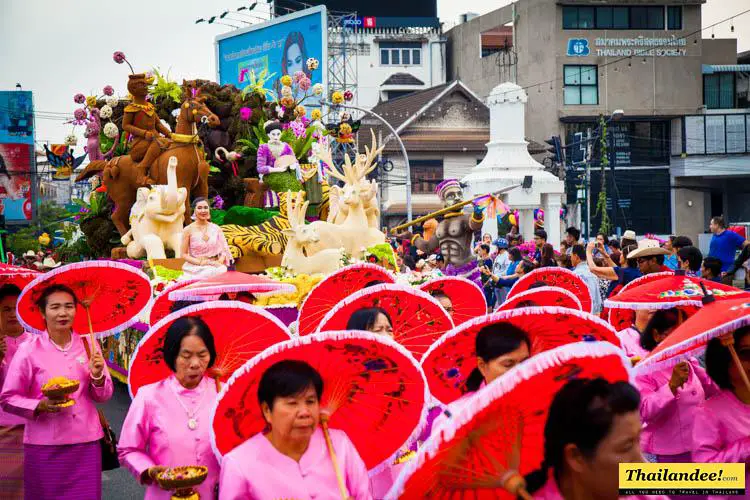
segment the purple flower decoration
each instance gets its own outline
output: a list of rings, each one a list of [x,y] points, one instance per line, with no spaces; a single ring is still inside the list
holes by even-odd
[[[213,200],[213,208],[221,210],[224,206],[224,202],[223,198],[219,195],[217,195]]]
[[[103,90],[104,95],[108,96],[112,96],[114,94],[114,90],[112,86],[108,85],[104,87]]]
[[[244,81],[245,78],[249,72],[248,68],[244,68],[240,71],[238,80],[240,83]]]
[[[85,119],[87,115],[86,112],[83,108],[79,108],[74,111],[74,116],[75,120],[80,121],[86,120]]]
[[[79,93],[75,95],[73,99],[75,103],[80,104],[81,104],[85,103],[86,99],[86,98],[83,94]]]
[[[293,78],[294,82],[298,83],[302,81],[303,79],[307,78],[305,73],[302,71],[298,71],[294,73]]]
[[[304,124],[300,121],[298,120],[294,120],[296,121],[291,122],[290,127],[294,133],[297,138],[301,137],[305,135],[305,128]]]
[[[302,91],[306,91],[310,89],[312,84],[310,79],[306,77],[303,77],[299,82],[299,87]]]
[[[242,107],[240,110],[240,118],[244,121],[248,121],[251,119],[253,112],[252,114],[252,109],[248,107]]]
[[[121,64],[126,61],[126,58],[124,53],[120,51],[115,51],[113,54],[113,59],[117,64]]]

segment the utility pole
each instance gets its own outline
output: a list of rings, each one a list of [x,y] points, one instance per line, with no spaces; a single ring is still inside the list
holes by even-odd
[[[591,222],[590,213],[590,196],[591,192],[590,185],[590,166],[592,158],[592,135],[591,128],[587,128],[587,152],[585,166],[585,189],[586,207],[585,205],[586,215],[585,240],[588,243],[590,236],[590,226]]]

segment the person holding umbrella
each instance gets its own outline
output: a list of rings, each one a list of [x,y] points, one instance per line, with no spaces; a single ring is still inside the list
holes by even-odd
[[[346,327],[347,330],[356,330],[367,331],[388,336],[393,338],[393,331],[392,322],[388,313],[384,309],[377,307],[371,308],[363,308],[356,311],[351,315]]]
[[[23,494],[23,440],[25,419],[6,412],[0,409],[0,449],[4,458],[0,463],[0,498],[21,498]],[[19,347],[30,338],[30,334],[25,331],[18,321],[16,315],[16,303],[21,291],[18,287],[12,284],[0,285],[0,388],[7,376],[9,366],[13,359]]]
[[[207,324],[200,317],[184,316],[174,321],[167,330],[163,344],[163,358],[173,374],[164,380],[141,387],[132,402],[123,424],[119,447],[120,460],[141,484],[147,485],[145,499],[170,499],[170,493],[159,488],[155,481],[156,476],[167,468],[192,465],[208,466],[208,477],[197,489],[201,498],[214,498],[219,476],[220,466],[210,447],[210,411],[216,399],[217,391],[214,381],[205,374],[214,365],[217,355],[214,338]]]
[[[641,394],[642,399],[640,412],[644,425],[641,441],[643,450],[650,455],[650,461],[662,463],[686,463],[691,461],[692,437],[695,416],[700,406],[709,398],[718,392],[718,388],[711,380],[695,358],[691,358],[666,369],[656,368],[652,371],[638,376],[635,383]],[[683,321],[684,313],[676,308],[657,310],[641,335],[641,347],[650,352],[674,330]]]
[[[26,419],[24,442],[24,494],[27,499],[76,498],[101,499],[102,448],[99,442],[104,436],[100,419],[95,404],[109,401],[113,392],[113,384],[101,353],[97,348],[92,352],[80,336],[72,332],[78,299],[73,291],[65,285],[53,284],[43,289],[36,303],[46,326],[46,331],[20,346],[10,365],[0,398],[3,410]],[[78,388],[70,395],[73,402],[50,399],[42,394],[42,387],[56,377],[79,383]]]
[[[697,462],[706,462],[710,463],[723,462],[746,463],[750,462],[750,408],[750,393],[737,366],[733,361],[728,345],[734,345],[746,376],[750,374],[750,327],[746,326],[722,336],[710,340],[706,352],[706,366],[708,374],[721,389],[719,394],[705,402],[696,416],[693,428],[693,446],[692,461]],[[750,479],[746,470],[746,483]]]
[[[355,500],[368,500],[372,498],[365,464],[352,443],[343,431],[332,429],[328,430],[338,465],[330,457],[324,432],[320,429],[321,415],[320,401],[324,390],[321,374],[306,362],[297,360],[283,360],[272,365],[262,374],[257,391],[258,404],[266,424],[266,431],[258,433],[225,455],[223,459],[219,492],[219,500],[243,500],[249,498],[335,498],[340,497],[340,488],[334,470],[340,466],[343,481],[350,497]]]

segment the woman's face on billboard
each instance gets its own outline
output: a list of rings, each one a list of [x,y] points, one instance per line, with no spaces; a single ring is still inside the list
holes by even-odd
[[[299,45],[295,43],[289,46],[286,56],[286,65],[288,74],[292,75],[298,71],[303,71],[303,56]]]

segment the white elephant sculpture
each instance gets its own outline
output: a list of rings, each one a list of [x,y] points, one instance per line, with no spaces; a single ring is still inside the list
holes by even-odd
[[[185,211],[185,204],[188,194],[186,187],[178,188],[176,174],[177,158],[173,156],[169,160],[167,172],[167,186],[160,185],[149,188],[139,188],[137,192],[137,199],[131,210],[130,217],[131,228],[121,239],[122,244],[127,246],[127,255],[131,258],[139,258],[145,256],[149,259],[166,259],[165,249],[173,249],[176,259],[181,256],[182,233]]]

